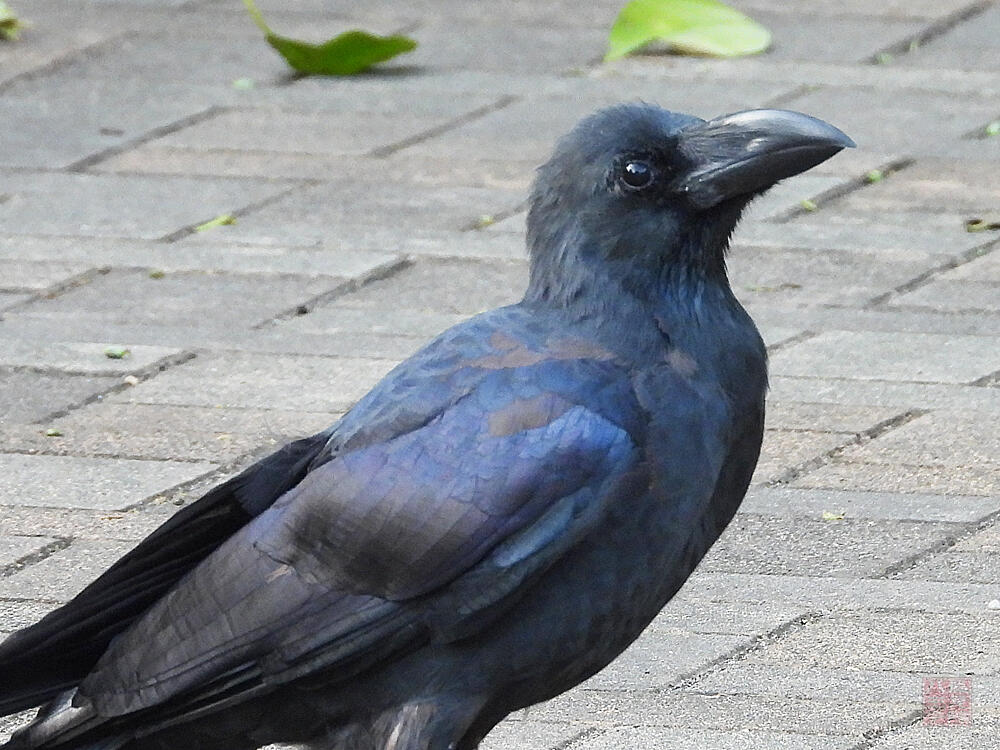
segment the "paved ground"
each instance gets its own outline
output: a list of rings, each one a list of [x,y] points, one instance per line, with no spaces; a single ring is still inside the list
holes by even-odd
[[[803,5],[776,0],[737,2],[774,30],[775,50],[755,59],[722,62],[652,55],[605,67],[597,63],[620,0],[527,2],[263,0],[263,8],[278,31],[317,38],[360,25],[377,32],[408,30],[422,43],[418,52],[354,80],[290,80],[236,0],[10,0],[34,25],[18,45],[0,44],[0,631],[23,627],[76,591],[186,501],[273,446],[327,425],[393,365],[437,331],[476,311],[517,298],[524,282],[522,207],[531,174],[557,135],[597,106],[638,97],[706,117],[751,106],[784,106],[830,119],[861,145],[761,200],[737,235],[731,263],[734,284],[771,347],[773,379],[765,454],[745,509],[678,598],[620,661],[571,694],[513,717],[485,744],[491,750],[702,748],[937,750],[994,746],[1000,722],[1000,580],[1000,232],[966,233],[967,218],[1000,219],[1000,137],[985,137],[985,126],[1000,117],[1000,3],[959,0],[826,0]],[[953,725],[939,725],[923,706],[926,678],[950,680]],[[224,212],[237,215],[237,224],[197,233],[192,228]],[[110,345],[131,349],[125,360],[103,355]],[[878,167],[886,179],[867,185],[862,176]],[[971,713],[959,704],[971,688]]]

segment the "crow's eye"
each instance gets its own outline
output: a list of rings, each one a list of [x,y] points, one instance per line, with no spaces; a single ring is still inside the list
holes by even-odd
[[[621,180],[623,185],[627,188],[634,191],[641,190],[651,185],[654,179],[654,172],[652,167],[644,161],[630,160],[625,163],[622,169]]]

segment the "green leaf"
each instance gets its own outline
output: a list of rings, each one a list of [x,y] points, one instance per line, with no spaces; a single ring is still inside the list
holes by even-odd
[[[885,175],[882,171],[877,169],[874,169],[867,172],[864,179],[867,183],[872,184],[880,182],[884,179]]]
[[[989,137],[1000,135],[1000,120],[995,120],[986,125],[984,129],[984,134]]]
[[[44,435],[48,437],[59,437],[63,436],[63,432],[56,428],[50,428],[45,431]]]
[[[688,54],[730,57],[760,53],[770,47],[771,35],[767,29],[736,10],[716,0],[632,0],[622,10],[611,29],[605,61],[617,60],[654,41],[666,42],[675,51]]]
[[[206,231],[221,226],[232,225],[236,223],[236,217],[231,214],[222,214],[208,221],[194,227],[195,231],[198,232]]]
[[[844,520],[846,515],[844,511],[824,511],[822,514],[822,520],[829,521],[835,521]]]
[[[977,232],[994,231],[1000,230],[1000,216],[987,218],[970,218],[965,221],[965,228],[967,232],[973,233]]]
[[[25,25],[17,19],[13,11],[4,0],[0,0],[0,40],[6,40],[13,41],[18,39],[21,30]]]
[[[104,349],[104,356],[110,359],[123,359],[127,357],[131,354],[130,350],[126,348],[117,346],[110,346]]]
[[[809,199],[803,199],[800,203],[802,209],[806,211],[812,212],[817,210],[818,206],[815,202]]]
[[[291,67],[299,73],[323,75],[352,75],[363,71],[379,63],[416,48],[417,42],[405,36],[380,37],[361,30],[350,30],[319,45],[280,36],[271,30],[252,0],[244,0],[247,9],[271,46],[283,56]]]

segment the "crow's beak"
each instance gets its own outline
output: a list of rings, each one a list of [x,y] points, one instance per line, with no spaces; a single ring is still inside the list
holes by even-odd
[[[759,193],[781,180],[802,172],[824,161],[847,147],[854,147],[855,143],[840,130],[821,120],[797,112],[782,110],[750,110],[721,117],[686,129],[680,133],[679,148],[691,165],[690,170],[679,179],[678,188],[696,208],[707,209],[729,198]]]

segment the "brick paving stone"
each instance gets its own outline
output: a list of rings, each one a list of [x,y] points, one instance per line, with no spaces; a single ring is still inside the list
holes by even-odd
[[[138,345],[127,347],[127,354],[121,357],[109,357],[106,352],[110,348],[123,348],[122,344],[128,342],[45,342],[20,339],[0,331],[0,366],[15,367],[42,368],[87,375],[124,375],[160,365],[180,354],[181,350],[164,347]],[[49,304],[47,300],[41,302],[42,307]]]
[[[932,494],[898,494],[879,492],[812,490],[784,487],[756,487],[751,489],[741,507],[742,512],[782,517],[795,517],[820,518],[825,511],[843,512],[847,519],[883,519],[966,523],[978,521],[1000,509],[1000,498],[993,497],[959,496],[945,497]]]
[[[766,430],[760,458],[752,481],[757,484],[781,478],[787,471],[799,465],[819,457],[851,440],[843,434],[805,430]]]
[[[768,429],[799,430],[817,430],[852,434],[859,433],[899,414],[899,410],[887,407],[860,407],[852,408],[848,406],[833,407],[828,404],[791,402],[772,400],[767,404],[765,425]]]
[[[51,601],[67,601],[77,594],[88,582],[99,575],[135,545],[128,542],[77,540],[69,546],[14,574],[0,579],[0,597],[31,599]]]
[[[913,674],[897,671],[880,671],[852,668],[827,668],[804,663],[748,663],[744,661],[730,663],[699,678],[693,685],[693,689],[710,694],[735,694],[785,696],[799,699],[828,700],[847,695],[864,702],[900,702],[916,704],[922,703],[924,674]],[[995,676],[975,675],[973,686],[979,705],[995,707],[1000,701],[1000,679]]]
[[[898,427],[863,445],[846,447],[839,455],[843,459],[879,463],[955,466],[963,466],[969,464],[993,464],[1000,473],[1000,437],[981,413],[974,411],[938,410],[931,412]]]
[[[863,255],[851,251],[739,247],[730,254],[728,260],[734,291],[746,304],[779,302],[784,303],[859,305],[879,295],[890,291],[924,272],[933,262],[931,256],[913,252],[884,250]]]
[[[240,352],[201,357],[108,398],[109,402],[142,404],[310,411],[334,413],[344,411],[369,390],[394,365],[391,361],[348,358],[268,355]],[[311,383],[313,387],[302,389],[302,383]]]
[[[91,268],[87,263],[44,262],[34,263],[19,259],[0,261],[0,289],[7,291],[40,291],[64,282]]]
[[[991,7],[967,22],[958,25],[918,47],[899,59],[899,64],[907,66],[927,67],[933,69],[947,68],[954,69],[983,70],[985,61],[991,59],[996,60],[1000,53],[1000,43],[995,32],[997,26],[1000,22],[1000,8]]]
[[[886,97],[884,92],[872,87],[822,87],[782,103],[786,106],[808,112],[815,116],[835,122],[856,141],[870,148],[913,155],[947,156],[950,147],[973,129],[993,119],[1000,110],[1000,99],[965,97],[960,100],[947,92],[900,89],[893,97]],[[989,143],[984,143],[980,149],[994,149]],[[934,112],[934,117],[927,117],[926,112]]]
[[[669,748],[673,750],[702,750],[707,747],[716,750],[846,750],[853,746],[851,740],[821,735],[813,736],[783,731],[762,731],[739,728],[729,731],[698,729],[673,729],[641,726],[633,728],[623,727],[606,730],[586,737],[583,741],[570,745],[571,750],[606,750],[611,747],[620,750],[647,750],[651,748]]]
[[[19,536],[0,534],[0,569],[10,565],[22,558],[37,552],[54,540],[40,536]]]
[[[0,454],[0,505],[84,508],[111,510],[124,508],[169,487],[194,479],[213,469],[214,465],[207,463],[160,461],[142,461],[42,455]]]
[[[159,238],[281,193],[290,187],[291,183],[226,178],[200,179],[181,177],[159,177],[0,171],[0,191],[12,194],[9,199],[0,203],[0,223],[6,232],[83,236]]]
[[[639,691],[629,693],[576,689],[528,712],[533,720],[566,720],[586,722],[599,726],[646,727],[688,727],[700,730],[742,731],[751,726],[756,730],[822,736],[829,741],[829,735],[856,735],[872,729],[883,728],[909,714],[913,707],[902,703],[882,704],[839,700],[822,702],[752,696],[706,696],[694,694]]]
[[[887,0],[876,5],[863,0],[822,0],[810,6],[810,12],[825,16],[840,16],[846,14],[866,16],[883,16],[893,18],[937,18],[963,9],[968,6],[967,0],[945,0],[941,2],[934,0]],[[746,13],[760,10],[778,12],[799,12],[799,6],[791,5],[780,0],[741,0],[739,7]]]
[[[23,369],[19,370],[0,370],[0,434],[4,433],[12,424],[28,424],[91,398],[112,388],[120,381],[117,377],[69,375],[58,373],[46,373]]]
[[[20,315],[51,320],[71,319],[77,323],[86,318],[98,323],[119,323],[153,325],[178,325],[204,328],[249,328],[317,295],[332,290],[343,282],[337,278],[300,278],[288,276],[267,277],[189,272],[176,272],[153,275],[146,271],[113,270],[51,299],[41,299],[21,307],[18,311]]]
[[[226,462],[253,451],[270,447],[276,449],[285,443],[318,432],[333,423],[339,415],[331,413],[299,412],[115,403],[106,402],[92,404],[35,428],[23,428],[0,436],[0,448],[22,452],[32,451],[78,455],[123,456],[152,459]],[[46,437],[45,428],[57,430],[62,433],[58,438]]]
[[[954,311],[981,311],[985,313],[1000,313],[1000,282],[981,282],[970,280],[950,281],[938,279],[922,286],[913,291],[897,296],[889,303],[889,307],[917,307],[927,309]],[[1000,328],[1000,319],[996,319],[997,324]]]
[[[1000,555],[997,551],[979,552],[965,552],[945,551],[922,560],[911,568],[901,572],[897,577],[903,579],[938,581],[967,581],[973,583],[1000,584]]]
[[[740,512],[702,562],[700,569],[709,572],[754,573],[769,575],[809,575],[839,577],[875,577],[891,565],[910,557],[915,550],[930,548],[949,539],[957,531],[953,524],[906,521],[845,518],[841,520],[823,520],[822,512],[838,514],[846,511],[833,505],[812,517],[777,518]]]
[[[823,378],[807,376],[797,377],[786,377],[778,375],[770,378],[771,389],[775,399],[809,401],[833,404],[899,406],[903,410],[915,408],[938,408],[979,409],[985,414],[1000,414],[1000,408],[994,392],[987,388],[970,386],[917,383],[900,383],[885,381],[869,381]]]
[[[0,633],[9,633],[36,622],[53,608],[54,604],[22,600],[0,599]],[[4,736],[3,731],[8,726],[0,718],[0,737]]]
[[[375,281],[354,292],[339,297],[329,306],[324,308],[324,314],[334,315],[336,309],[343,308],[389,311],[388,323],[402,310],[451,315],[468,315],[517,301],[523,294],[527,281],[526,263],[478,262],[427,259],[420,261],[385,279]]]
[[[1000,713],[993,711],[987,712],[976,708],[975,696],[970,724],[966,725],[935,726],[931,723],[926,724],[922,722],[909,727],[898,733],[890,735],[879,746],[879,750],[966,750],[970,748],[985,748],[994,743],[1000,728]]]
[[[114,511],[74,507],[68,508],[30,506],[4,506],[0,529],[4,533],[23,535],[39,534],[46,536],[103,541],[109,540],[137,542],[157,528],[178,510],[175,500],[188,498],[184,491],[171,492],[168,496],[156,495],[139,507],[126,511]]]
[[[838,612],[789,633],[779,641],[745,656],[744,664],[776,663],[840,669],[869,669],[928,674],[962,674],[995,676],[1000,660],[1000,642],[995,637],[996,618],[986,619],[969,614],[950,613],[946,614],[887,609],[867,612]]]
[[[654,625],[664,630],[671,629],[690,633],[739,635],[756,637],[778,628],[807,614],[804,608],[766,603],[750,604],[739,602],[673,599],[654,620]]]
[[[0,311],[16,307],[31,299],[31,295],[27,294],[22,294],[0,291]]]
[[[960,582],[936,582],[802,576],[776,576],[736,573],[712,573],[696,571],[679,594],[683,600],[744,602],[748,604],[765,603],[773,605],[796,606],[812,610],[843,611],[895,608],[947,614],[958,612],[981,619],[995,616],[987,604],[996,597],[996,586]]]
[[[986,337],[921,334],[893,335],[875,332],[828,331],[808,340],[788,347],[776,353],[771,360],[773,373],[780,375],[952,383],[970,382],[1000,369],[1000,350],[992,346],[997,340]]]
[[[856,461],[852,462],[834,460],[829,464],[808,473],[792,482],[792,487],[851,490],[873,492],[910,493],[938,493],[942,495],[971,495],[994,496],[1000,491],[1000,477],[994,464],[953,466],[873,463]]]
[[[567,742],[583,731],[580,727],[566,724],[521,720],[502,722],[480,745],[478,750],[554,750],[565,747]]]

